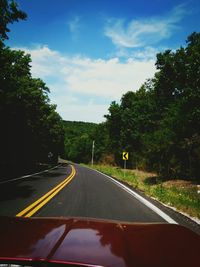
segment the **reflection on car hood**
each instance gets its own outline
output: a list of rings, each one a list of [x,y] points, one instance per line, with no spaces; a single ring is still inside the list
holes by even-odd
[[[101,266],[132,266],[130,267],[139,266],[163,266],[199,266],[200,258],[200,236],[181,226],[168,224],[148,224],[115,222],[91,219],[71,218],[6,218],[0,217],[0,259],[24,259],[37,261],[60,262],[70,262],[83,263]]]

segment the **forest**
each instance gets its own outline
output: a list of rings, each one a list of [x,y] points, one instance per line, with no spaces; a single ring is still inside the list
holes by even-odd
[[[156,66],[157,71],[154,77],[148,80],[135,92],[129,91],[121,97],[120,103],[113,101],[108,110],[108,114],[105,115],[106,121],[80,135],[75,130],[74,137],[70,137],[71,142],[66,142],[68,148],[70,146],[74,153],[65,154],[67,158],[71,158],[80,162],[90,162],[91,158],[91,152],[92,140],[95,140],[95,161],[98,162],[122,166],[122,152],[125,151],[129,152],[129,159],[127,163],[128,168],[136,168],[149,171],[154,171],[163,176],[174,178],[194,179],[200,177],[200,170],[199,166],[200,160],[200,33],[193,32],[187,39],[185,47],[181,47],[175,51],[167,50],[162,53],[157,54]],[[66,135],[71,134],[67,130]]]
[[[167,50],[165,52],[157,54],[156,66],[157,71],[154,77],[144,83],[138,91],[134,92],[130,91],[123,95],[120,103],[112,102],[109,108],[109,112],[106,116],[106,123],[110,138],[110,145],[115,158],[116,163],[120,164],[121,152],[127,150],[130,154],[130,159],[128,163],[130,168],[137,168],[146,170],[155,171],[161,175],[174,178],[187,178],[191,179],[200,177],[200,170],[199,166],[200,160],[200,33],[193,32],[187,39],[185,47],[181,47],[175,51]]]
[[[88,163],[91,159],[91,150],[93,137],[93,133],[97,126],[97,124],[84,122],[70,121],[64,121],[65,139],[64,143],[65,145],[65,158],[78,163],[83,162]]]
[[[25,52],[9,48],[5,43],[8,38],[9,29],[8,25],[17,21],[26,19],[27,15],[19,9],[15,2],[3,0],[1,4],[0,15],[1,20],[0,27],[0,100],[1,130],[0,143],[1,151],[0,165],[3,176],[13,172],[13,175],[35,169],[39,165],[43,164],[56,163],[59,155],[71,161],[89,163],[91,159],[92,142],[95,141],[95,150],[94,159],[96,163],[103,163],[122,166],[122,151],[129,152],[128,168],[136,168],[149,171],[155,171],[160,175],[175,178],[181,178],[192,179],[200,177],[200,170],[199,166],[200,160],[200,33],[195,32],[188,36],[185,46],[175,50],[167,50],[162,53],[157,54],[156,65],[157,71],[152,79],[147,80],[137,91],[129,91],[121,97],[120,103],[112,102],[105,117],[105,121],[99,124],[79,122],[65,122],[56,111],[56,106],[50,103],[49,94],[49,89],[41,79],[31,77],[31,57]]]
[[[8,37],[9,30],[8,25],[22,19],[26,19],[27,15],[17,7],[16,1],[1,1],[0,4],[0,92],[0,105],[1,123],[0,144],[1,150],[0,157],[1,177],[11,176],[15,176],[41,168],[42,164],[56,163],[58,158],[64,151],[64,132],[62,119],[56,111],[56,106],[50,103],[49,95],[49,90],[45,83],[40,79],[33,78],[31,74],[31,56],[19,50],[13,50],[4,44]]]

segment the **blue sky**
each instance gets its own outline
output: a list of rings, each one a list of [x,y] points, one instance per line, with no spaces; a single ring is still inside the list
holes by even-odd
[[[137,90],[147,78],[153,77],[155,70],[155,63],[156,53],[169,49],[175,49],[185,45],[185,41],[188,35],[194,31],[200,31],[200,5],[199,0],[180,1],[174,0],[135,0],[60,0],[18,0],[19,5],[28,15],[27,21],[21,21],[10,26],[11,32],[7,44],[13,48],[22,49],[31,54],[32,58],[32,76],[42,78],[47,84],[51,91],[50,98],[52,102],[57,104],[57,110],[65,120],[73,120],[97,122],[103,121],[103,115],[107,113],[110,102],[114,100],[119,101],[122,95],[130,90]]]

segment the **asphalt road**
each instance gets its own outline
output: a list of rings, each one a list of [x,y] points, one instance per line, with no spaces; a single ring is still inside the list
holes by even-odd
[[[95,171],[76,164],[74,166],[75,172],[70,176],[73,168],[69,165],[63,165],[47,172],[17,180],[8,183],[0,184],[0,216],[15,216],[21,212],[22,216],[26,216],[27,212],[23,214],[23,211],[36,209],[33,214],[28,216],[51,217],[59,216],[74,217],[85,217],[116,220],[134,222],[167,222],[164,218],[136,198],[122,187],[107,177]],[[159,209],[163,211],[179,223],[184,225],[186,224],[177,213],[169,211],[166,208],[159,206]],[[191,229],[191,224],[187,226]]]

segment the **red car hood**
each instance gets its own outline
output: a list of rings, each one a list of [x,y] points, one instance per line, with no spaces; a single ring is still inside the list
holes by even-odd
[[[70,218],[71,219],[61,218],[6,218],[0,217],[0,260],[7,259],[41,261],[67,263],[80,263],[89,264],[92,266],[113,266],[117,267],[128,266],[146,266],[151,267],[188,266],[186,267],[200,266],[200,236],[189,230],[181,226],[168,224],[146,224],[110,222],[98,220]]]

